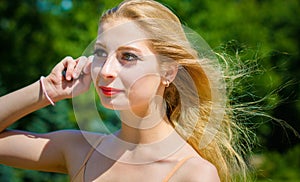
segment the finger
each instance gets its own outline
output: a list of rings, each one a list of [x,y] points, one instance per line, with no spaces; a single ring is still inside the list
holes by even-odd
[[[77,79],[83,71],[84,68],[87,62],[87,58],[83,56],[81,57],[76,60],[77,62],[77,64],[72,74],[72,75],[74,79]]]
[[[71,57],[67,57],[66,61],[65,61],[64,65],[66,69],[66,73],[65,78],[67,81],[71,81],[72,79],[72,75],[74,71],[74,69],[76,65],[76,61]]]
[[[52,73],[59,74],[57,75],[61,74],[64,69],[66,69],[69,61],[73,60],[73,58],[69,56],[66,57],[59,62],[61,63],[59,63],[54,67],[52,71],[54,72]]]
[[[91,72],[91,65],[94,58],[94,56],[89,56],[86,65],[85,63],[85,67],[83,69],[83,73],[86,74],[90,74]]]
[[[63,59],[62,60],[60,64],[56,65],[56,67],[54,69],[56,74],[58,75],[62,75],[64,78],[65,80],[67,76],[67,68],[69,64],[69,63],[73,61],[73,58],[69,56],[68,56]]]

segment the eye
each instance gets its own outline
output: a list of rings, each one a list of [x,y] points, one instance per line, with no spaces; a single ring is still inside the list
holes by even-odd
[[[132,53],[127,52],[123,52],[125,53],[122,53],[121,58],[121,60],[128,61],[126,62],[131,62],[136,61],[141,59],[136,55]]]
[[[106,58],[107,56],[107,54],[105,50],[101,49],[95,49],[94,51],[94,55],[98,57],[101,57],[104,58],[102,57]]]

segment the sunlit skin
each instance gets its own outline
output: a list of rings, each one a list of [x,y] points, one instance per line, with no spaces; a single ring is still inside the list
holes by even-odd
[[[125,45],[121,45],[115,49],[106,48],[98,42],[96,43],[95,54],[92,66],[92,72],[95,84],[103,105],[109,108],[117,110],[125,110],[131,108],[143,108],[143,104],[146,107],[154,96],[162,93],[155,93],[158,89],[162,90],[161,79],[159,74],[158,65],[154,55],[149,50],[144,42],[140,41]]]
[[[131,142],[146,142],[144,141],[135,141],[138,139],[140,140],[143,132],[150,132],[150,130],[143,130],[141,129],[155,127],[157,128],[164,128],[167,130],[158,136],[160,138],[162,134],[169,134],[173,129],[169,124],[166,117],[160,113],[164,111],[162,99],[163,92],[165,87],[162,81],[164,79],[160,72],[158,61],[156,57],[147,44],[147,38],[141,30],[134,23],[129,21],[125,23],[123,20],[104,24],[100,26],[99,31],[98,38],[95,45],[94,57],[92,65],[92,77],[102,104],[109,109],[119,110],[123,125],[120,134],[127,129],[131,130],[129,133],[133,136]],[[146,123],[145,118],[147,119],[147,126],[142,125]],[[149,137],[146,136],[147,140],[149,143]]]
[[[38,134],[20,131],[5,131],[6,127],[25,115],[50,104],[42,93],[39,81],[13,93],[0,98],[0,106],[8,108],[0,111],[0,147],[0,159],[1,164],[28,169],[65,173],[69,174],[71,179],[75,176],[92,146],[99,138],[103,140],[91,156],[86,166],[83,178],[87,181],[162,181],[180,160],[188,156],[195,156],[184,164],[172,178],[176,181],[193,180],[200,176],[202,181],[219,181],[215,167],[198,155],[196,151],[179,136],[169,122],[165,114],[163,95],[167,80],[172,81],[176,75],[176,70],[168,75],[161,73],[158,58],[148,45],[147,41],[148,37],[132,22],[123,19],[100,25],[98,36],[95,46],[94,55],[88,58],[82,57],[75,59],[67,57],[55,66],[50,74],[45,78],[44,83],[46,91],[55,102],[78,95],[88,90],[91,82],[93,81],[102,104],[108,108],[120,111],[122,127],[118,132],[106,136],[102,134],[79,131],[61,131],[43,134]],[[65,78],[61,73],[66,69]],[[31,146],[29,151],[26,146]]]
[[[161,76],[159,72],[159,66],[154,53],[149,49],[146,42],[147,37],[142,34],[133,22],[120,25],[111,23],[115,27],[109,27],[109,25],[103,26],[99,29],[99,35],[97,41],[96,41],[94,58],[92,66],[92,76],[103,105],[109,108],[119,110],[125,110],[130,108],[135,110],[136,114],[143,114],[138,112],[138,108],[144,111],[156,94],[162,96],[164,87],[161,82]],[[109,88],[114,89],[109,93]],[[135,27],[130,29],[128,31],[128,27]]]

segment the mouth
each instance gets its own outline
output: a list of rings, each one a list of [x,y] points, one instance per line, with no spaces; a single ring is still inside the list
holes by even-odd
[[[105,96],[109,96],[110,97],[115,95],[123,91],[121,90],[110,87],[107,87],[101,86],[98,88],[100,88],[102,92]]]

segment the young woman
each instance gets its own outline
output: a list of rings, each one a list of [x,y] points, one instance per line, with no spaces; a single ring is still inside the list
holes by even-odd
[[[151,0],[133,0],[125,1],[118,6],[106,12],[101,18],[93,56],[74,59],[68,56],[55,66],[49,75],[30,85],[0,98],[0,163],[14,167],[62,173],[67,173],[72,181],[196,181],[206,182],[232,181],[236,175],[245,180],[245,164],[238,151],[234,150],[232,141],[236,124],[230,118],[229,107],[226,102],[225,84],[222,73],[216,64],[216,60],[211,59],[203,52],[197,52],[195,47],[190,43],[177,17],[168,9],[159,3]],[[89,89],[92,80],[102,103],[107,108],[119,111],[122,124],[121,130],[109,135],[87,132],[66,130],[42,134],[10,130],[5,129],[27,114],[63,99],[75,97]]]

